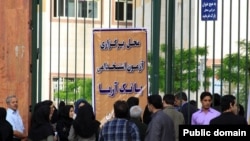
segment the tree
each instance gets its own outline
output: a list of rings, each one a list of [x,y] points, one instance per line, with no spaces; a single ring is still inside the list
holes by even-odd
[[[199,62],[198,59],[203,56],[207,53],[207,49],[204,47],[194,47],[190,49],[177,49],[175,50],[173,73],[174,71],[173,78],[174,84],[173,88],[174,92],[180,91],[189,90],[193,92],[198,90],[200,87],[201,82],[198,80],[198,76],[197,67],[199,66]],[[166,75],[165,77],[166,68],[165,53],[166,47],[165,43],[160,46],[160,51],[161,51],[160,55],[159,70],[159,86],[160,92],[164,92],[165,90],[165,83]],[[202,73],[203,77],[208,78],[212,76],[212,69],[207,67]],[[149,52],[148,57],[149,63],[151,62],[152,55]],[[149,71],[151,75],[152,68],[149,64],[149,70]],[[207,81],[202,84],[208,86],[209,82]],[[209,79],[204,79],[207,80]]]
[[[62,100],[66,100],[70,102],[77,100],[75,99],[83,98],[87,100],[87,101],[91,103],[92,95],[92,79],[88,78],[82,79],[80,79],[79,78],[74,81],[72,81],[66,80],[64,83],[64,89],[59,91],[55,92],[54,97],[58,99],[59,101]]]

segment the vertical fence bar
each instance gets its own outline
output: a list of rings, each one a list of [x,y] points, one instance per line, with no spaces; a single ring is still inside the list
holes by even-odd
[[[169,23],[168,18],[168,16],[165,16],[165,64],[166,64],[164,69],[167,70],[168,66],[167,68],[168,61],[167,60],[168,56],[167,52],[168,46],[167,44],[168,40],[168,21]],[[165,94],[166,94],[168,93],[166,87],[167,89],[167,81],[168,83],[167,78],[168,80],[167,75],[167,71],[165,71],[165,75],[164,78],[165,76],[164,83],[165,81],[164,90]],[[168,6],[168,1],[165,1],[165,15],[168,15],[168,9],[169,11]]]
[[[181,62],[180,67],[180,80],[184,79],[183,78],[183,72],[182,74],[183,70],[183,28],[184,24],[183,21],[184,15],[183,17],[184,9],[184,2],[185,1],[181,0],[181,28],[180,26],[181,32],[181,42],[180,40],[181,44],[180,42],[181,45],[180,50],[181,50],[180,54],[181,54],[180,58]],[[183,91],[182,86],[183,86],[183,82],[181,80],[180,83],[180,91]]]
[[[95,11],[94,4],[94,0],[92,0],[92,6],[93,12],[92,21],[92,28],[96,27],[95,26],[95,22],[94,17],[95,12],[94,11]]]
[[[31,96],[32,111],[34,108],[35,103],[36,105],[37,99],[37,70],[37,54],[38,56],[37,43],[38,40],[37,35],[37,1],[32,1],[32,32],[32,37],[31,35],[32,41],[32,63],[30,67],[31,71],[32,75],[31,73],[32,78],[31,82],[32,87],[31,85],[32,98]]]
[[[221,22],[222,20],[221,29],[221,65],[220,67],[221,71],[220,76],[224,75],[223,74],[223,61],[224,47],[224,0],[222,0],[221,9],[221,14],[222,12],[221,17]],[[220,94],[221,96],[223,92],[223,79],[220,78],[221,83]]]
[[[84,41],[83,50],[83,55],[84,53],[83,58],[83,86],[82,84],[83,90],[83,98],[85,98],[85,79],[86,73],[85,75],[85,70],[86,60],[85,62],[86,58],[86,17],[84,17],[84,38],[83,43]]]
[[[248,58],[249,52],[249,40],[248,42],[249,38],[248,34],[249,32],[249,1],[247,0],[246,5],[247,5],[246,8],[246,14],[247,12],[246,17],[246,67],[247,71],[245,73],[245,84],[246,90],[245,95],[245,99],[249,102],[250,99],[248,99],[249,91],[249,73],[250,69],[249,62],[249,56]],[[249,104],[246,102],[245,103],[246,110],[244,111],[249,111],[250,106],[249,108],[247,105]],[[247,119],[249,123],[250,121],[250,119]],[[247,117],[247,114],[246,115]]]
[[[111,20],[113,19],[110,18],[111,14],[111,8],[109,8],[109,28],[111,28]],[[111,0],[109,0],[109,7],[111,7]]]
[[[58,80],[57,84],[58,88],[57,86],[58,96],[58,100],[60,96],[60,51],[61,53],[60,48],[61,42],[60,44],[61,34],[61,14],[64,14],[59,12],[64,8],[62,6],[61,8],[61,3],[63,2],[64,5],[64,1],[61,1],[59,0],[58,3],[58,12],[59,10],[58,15],[58,21],[59,19],[58,24],[58,72],[57,76]]]
[[[125,26],[127,29],[127,22],[128,24],[127,17],[127,13],[126,13],[125,20]],[[125,5],[126,8],[126,11],[128,10],[128,0],[126,0],[125,3],[126,7]]]
[[[191,23],[192,25],[191,17],[191,13],[192,15],[191,10],[192,10],[191,8],[191,4],[192,4],[191,0],[189,0],[189,25],[188,23],[189,27],[189,33],[188,37],[189,35],[188,46],[189,53],[188,62],[192,62],[191,61],[191,32],[192,34],[191,29]],[[190,63],[188,65],[188,100],[186,101],[190,101],[190,90],[191,88],[190,89],[191,80],[190,82],[191,78],[190,71],[191,68]],[[191,112],[190,114],[190,106],[188,106],[188,124],[192,124],[189,122],[191,121],[190,116]]]
[[[151,1],[151,5],[150,14],[151,12],[150,19],[151,19],[150,22],[151,22],[150,27],[151,25],[150,29],[150,33],[153,34],[153,13],[152,15],[153,11],[153,0]],[[149,53],[151,54],[150,57],[152,58],[150,58],[153,65],[153,56],[154,58],[153,54],[153,50],[154,52],[153,47],[153,35],[151,35],[150,38],[151,43],[150,48],[151,52]],[[151,78],[150,85],[150,90],[149,91],[151,95],[152,93],[152,87],[154,87],[153,84],[154,86],[153,81],[155,80],[151,77],[153,77],[153,69],[152,67],[152,71],[150,75],[150,80]],[[144,1],[145,3],[145,0]]]
[[[78,29],[77,31],[78,27],[78,12],[77,12],[78,10],[79,0],[76,1],[75,16],[75,68],[74,81],[75,79],[74,83],[74,87],[77,89],[77,80],[76,82],[77,78],[77,56],[78,56],[77,54],[78,50],[77,52],[78,47],[77,42],[78,44],[78,39],[77,41],[78,35],[77,33]],[[78,90],[76,90],[74,92],[74,98],[76,101],[76,98]]]
[[[232,67],[230,66],[232,66],[231,62],[232,58],[231,54],[232,56],[232,43],[231,45],[232,37],[232,0],[230,0],[230,8],[229,23],[229,61],[230,59],[229,64],[229,79],[230,77],[229,82],[229,94],[231,94],[231,80],[232,82],[231,77],[232,73],[231,69]]]
[[[145,17],[145,0],[143,0],[142,11],[142,27],[144,27]]]
[[[205,49],[208,50],[207,43],[207,21],[205,21]],[[205,53],[204,62],[204,72],[206,75],[207,71],[207,52]],[[207,84],[206,86],[207,81],[207,77],[205,75],[205,81],[204,79],[205,84],[204,87],[204,91],[208,90],[207,89]]]
[[[215,36],[216,26],[215,28],[216,24],[215,26],[215,21],[213,21],[213,47],[212,45],[213,49],[213,57],[212,61],[213,59],[212,66],[212,75],[213,73],[212,78],[212,92],[210,93],[214,94],[214,90],[215,76],[215,43],[216,37],[215,39],[216,34]]]
[[[169,93],[173,92],[173,75],[172,77],[173,70],[173,66],[174,48],[174,39],[175,41],[174,34],[175,30],[174,26],[175,20],[175,0],[169,0],[168,9],[169,9],[168,16],[168,27],[165,28],[168,28],[168,32],[167,49],[167,70],[166,68],[167,76],[167,83],[166,92]],[[167,4],[167,1],[166,2]]]
[[[103,0],[100,1],[101,5],[100,3],[101,7],[100,5],[100,10],[102,13],[103,9],[103,3],[104,5]],[[101,25],[100,26],[102,29],[103,17],[101,12],[100,17]],[[97,14],[98,16],[98,13]]]
[[[43,27],[42,14],[43,4],[42,0],[39,0],[39,43],[38,41],[39,45],[39,56],[38,54],[39,60],[39,65],[40,71],[38,71],[38,78],[39,76],[38,83],[38,101],[41,101],[41,97],[42,91],[41,86],[42,88],[42,70],[41,72],[42,68],[42,35],[43,29],[42,31]]]
[[[152,85],[152,94],[158,94],[159,92],[159,46],[160,28],[160,21],[161,5],[161,1],[157,0],[152,0],[153,4],[153,21],[155,21],[151,24],[153,24],[152,44],[153,50],[152,49],[153,54],[152,61]]]
[[[238,53],[237,61],[238,59],[237,64],[237,69],[238,67],[237,74],[237,97],[236,95],[237,99],[237,103],[239,103],[239,99],[240,89],[239,91],[240,87],[240,31],[241,27],[240,29],[241,21],[240,23],[241,18],[240,17],[241,11],[240,7],[241,8],[240,4],[241,5],[240,1],[238,1],[238,43],[237,47],[238,45],[238,51],[237,49]]]
[[[134,4],[133,8],[134,7],[133,9],[134,13],[134,17],[131,19],[135,19],[133,20],[134,22],[134,27],[136,27],[136,10],[137,4],[136,6],[137,2],[136,0],[135,0]]]
[[[197,20],[196,22],[197,26],[197,30],[196,35],[197,33],[196,40],[196,50],[198,53],[199,43],[199,18],[200,14],[199,16],[200,10],[199,12],[200,4],[200,0],[197,0],[197,12],[196,10],[197,14]],[[196,70],[196,75],[197,73],[196,80],[197,84],[196,82],[196,88],[198,88],[198,83],[200,83],[198,77],[199,79],[199,72],[198,74],[199,68],[198,69],[199,63],[199,56],[197,52],[196,56],[196,60],[197,64],[195,65],[197,65]],[[198,90],[196,90],[196,101],[198,101]],[[201,64],[200,67],[200,73],[202,69],[201,68]]]
[[[115,8],[117,8],[117,12],[116,15],[115,15],[116,17],[117,13],[120,13],[120,0],[118,0],[117,4],[118,2],[118,6]],[[119,28],[120,17],[118,15],[117,24],[117,28]],[[116,7],[116,2],[115,5]]]
[[[52,19],[52,16],[50,16],[49,29],[49,34],[50,32],[49,37],[50,37],[49,42],[49,51],[50,49],[49,56],[49,93],[50,97],[52,95],[51,92],[52,88],[50,87],[52,86],[51,82],[53,82],[52,75],[51,77],[52,67],[52,62],[51,64],[52,58],[52,39],[51,41],[52,37],[51,39],[52,35],[52,21],[51,23]],[[53,1],[50,1],[50,13],[52,13],[52,5]],[[53,95],[53,99],[55,102],[55,98]],[[57,103],[59,103],[58,101]]]
[[[69,1],[67,1],[67,7],[68,7],[66,12],[67,14],[67,21],[66,25],[67,23],[66,34],[67,34],[66,37],[66,77],[65,81],[66,79],[65,85],[66,83],[66,100],[65,100],[67,104],[68,98],[68,90],[69,92],[68,85],[69,85],[68,80],[69,82],[68,75],[68,60],[69,62],[68,58],[69,54],[68,55],[69,47],[69,34],[68,36],[69,32]]]

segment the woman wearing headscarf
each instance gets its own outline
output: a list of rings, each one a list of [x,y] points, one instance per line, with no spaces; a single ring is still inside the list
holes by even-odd
[[[38,107],[37,108],[32,118],[33,118],[31,125],[31,127],[29,131],[28,137],[28,141],[54,141],[54,133],[53,128],[50,122],[50,119],[51,109],[49,105],[42,105]]]
[[[81,107],[78,109],[78,113],[75,120],[74,119],[73,124],[71,127],[70,132],[68,137],[69,141],[96,141],[96,137],[98,136],[98,132],[100,124],[100,122],[95,119],[95,115],[94,115],[92,106],[89,104],[85,104],[85,105]]]
[[[59,118],[56,125],[56,130],[58,134],[59,140],[62,141],[68,141],[68,137],[70,128],[73,122],[74,110],[73,105],[67,105],[65,106],[61,109],[59,114]]]
[[[45,100],[43,101],[42,101],[36,104],[34,107],[33,115],[35,115],[38,109],[42,106],[46,105],[50,107],[50,119],[51,121],[53,114],[54,116],[54,109],[55,111],[53,101],[49,100]],[[31,123],[33,123],[32,121]]]
[[[75,107],[74,106],[75,112],[76,115],[78,113],[78,109],[82,106],[86,105],[84,104],[90,104],[84,99],[78,99],[75,103],[74,105]]]
[[[13,131],[12,126],[6,119],[6,117],[7,113],[5,108],[1,107],[0,108],[0,140],[3,141],[11,141],[13,138]]]

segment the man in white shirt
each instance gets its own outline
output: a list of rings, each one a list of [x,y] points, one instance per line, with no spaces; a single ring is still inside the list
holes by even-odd
[[[23,139],[27,137],[27,135],[25,133],[23,122],[21,116],[19,115],[18,108],[18,101],[16,96],[15,95],[11,95],[6,98],[6,102],[8,107],[7,109],[7,113],[6,120],[12,125],[13,131],[13,141],[21,141],[21,139]]]

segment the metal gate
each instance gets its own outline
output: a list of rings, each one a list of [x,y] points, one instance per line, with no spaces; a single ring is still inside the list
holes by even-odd
[[[174,93],[178,91],[186,91],[188,95],[189,100],[193,99],[199,101],[199,96],[202,91],[208,91],[222,95],[227,94],[232,94],[236,96],[238,101],[247,109],[247,104],[249,89],[249,73],[250,69],[249,62],[249,7],[250,5],[248,0],[160,0],[45,0],[37,0],[32,7],[32,22],[33,26],[32,39],[32,98],[33,104],[44,99],[51,99],[55,101],[64,100],[69,103],[81,97],[91,101],[92,53],[92,31],[96,28],[146,28],[148,32],[148,50],[150,94],[157,94]]]

